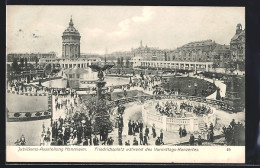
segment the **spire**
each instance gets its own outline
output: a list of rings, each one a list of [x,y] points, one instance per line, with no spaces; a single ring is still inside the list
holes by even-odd
[[[141,39],[140,45],[141,49],[143,47],[142,42],[142,41]]]
[[[71,14],[71,17],[69,25],[71,27],[73,27],[74,23],[73,25],[72,16]]]

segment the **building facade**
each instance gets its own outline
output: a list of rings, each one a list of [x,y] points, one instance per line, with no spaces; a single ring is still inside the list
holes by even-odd
[[[230,47],[231,59],[234,61],[244,61],[245,59],[245,30],[246,29],[242,30],[242,26],[241,24],[237,24],[236,31],[235,35],[233,37],[230,42]]]
[[[80,39],[81,37],[79,32],[75,28],[71,17],[69,24],[69,27],[63,32],[62,39],[62,58],[68,58],[70,59],[75,58],[79,58],[80,56]]]
[[[142,41],[141,42],[139,47],[131,50],[133,56],[136,57],[140,57],[144,60],[151,61],[165,61],[165,55],[166,55],[165,51],[158,48],[153,47],[143,46]]]
[[[37,59],[51,59],[56,58],[56,53],[54,52],[51,52],[47,53],[13,53],[7,54],[7,62],[13,62],[15,58],[19,62],[21,58],[25,59],[26,58],[28,62],[35,62],[37,57]]]

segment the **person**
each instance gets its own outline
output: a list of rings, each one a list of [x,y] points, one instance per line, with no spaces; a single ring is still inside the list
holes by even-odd
[[[123,145],[122,141],[122,137],[119,137],[118,140],[119,146],[122,146]]]
[[[137,120],[135,123],[135,133],[139,133],[139,122]]]
[[[149,129],[146,124],[145,135],[145,137],[146,135],[149,140]]]
[[[160,139],[161,144],[163,144],[163,130],[161,128]]]
[[[40,140],[40,146],[44,146],[44,134],[42,132]]]
[[[148,145],[148,141],[147,136],[147,135],[144,136],[144,140],[143,145]]]
[[[44,139],[43,143],[44,141],[44,146],[48,146],[48,140],[47,135],[44,135]]]
[[[114,140],[113,140],[111,136],[109,139],[108,137],[107,144],[108,145],[113,145]]]
[[[199,134],[198,139],[198,145],[201,146],[202,144],[201,134],[200,136]]]
[[[152,133],[154,139],[156,136],[155,124],[153,124],[152,129]]]
[[[234,128],[234,127],[236,123],[235,124],[235,119],[231,119],[233,120],[230,122],[231,127]],[[212,124],[212,123],[211,122],[211,124]]]
[[[155,140],[155,145],[159,146],[160,144],[161,146],[160,137],[157,137],[156,142]]]
[[[48,145],[50,143],[51,133],[49,127],[48,126],[47,133],[47,138],[46,141]]]
[[[26,141],[24,136],[23,133],[20,139],[20,145],[22,146],[26,145]]]
[[[180,126],[179,131],[180,139],[182,136],[182,127]]]
[[[83,146],[88,146],[88,140],[89,139],[85,138],[84,137]]]
[[[194,145],[194,135],[192,134],[191,133],[189,141],[190,145]]]
[[[132,127],[131,120],[129,120],[128,125],[128,135],[132,135]]]
[[[130,146],[130,140],[129,140],[125,142],[125,146]]]
[[[184,125],[184,128],[182,130],[182,135],[184,138],[187,134],[187,132]]]
[[[133,134],[135,137],[135,125],[134,121],[132,121],[131,128]]]
[[[141,120],[139,124],[140,131],[143,131],[143,122]]]
[[[95,136],[93,140],[93,142],[94,146],[98,146],[99,145],[99,141],[96,135]]]
[[[62,140],[59,136],[58,138],[57,143],[58,146],[62,146]]]
[[[134,136],[133,145],[136,146],[138,145],[138,142]]]
[[[140,145],[143,145],[143,135],[142,130],[139,134],[140,141]]]

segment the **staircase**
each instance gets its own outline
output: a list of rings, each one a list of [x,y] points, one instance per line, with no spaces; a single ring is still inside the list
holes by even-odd
[[[207,130],[205,124],[205,122],[204,122],[202,117],[198,117],[198,127],[200,132],[206,132]]]

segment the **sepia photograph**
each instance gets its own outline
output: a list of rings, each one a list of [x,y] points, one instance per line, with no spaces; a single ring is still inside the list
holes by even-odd
[[[47,162],[55,161],[60,162],[130,162],[159,163],[175,162],[184,163],[245,163],[245,12],[245,7],[159,6],[68,6],[6,5],[6,138],[7,162],[32,162],[36,161]],[[61,153],[60,159],[54,157]]]

